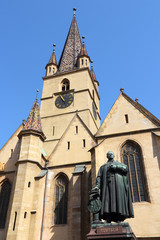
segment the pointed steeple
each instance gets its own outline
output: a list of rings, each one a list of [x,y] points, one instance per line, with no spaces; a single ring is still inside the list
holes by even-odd
[[[46,68],[46,76],[50,76],[56,73],[57,71],[57,62],[55,52],[55,48],[56,44],[53,44],[53,52],[48,63],[45,68]]]
[[[53,52],[48,63],[49,64],[53,64],[57,66],[57,62],[55,52],[55,48],[56,44],[53,44]]]
[[[94,82],[95,83],[96,83],[97,88],[99,86],[99,82],[97,81],[93,67],[93,65],[91,65],[91,70],[90,71],[92,79]],[[91,61],[91,64],[93,64],[93,61]]]
[[[59,70],[60,72],[67,71],[74,69],[76,66],[76,64],[77,58],[80,52],[81,48],[82,45],[80,36],[79,31],[75,14],[76,9],[74,7],[74,13],[72,21],[68,34],[64,47],[62,53],[59,63]]]
[[[28,130],[26,129],[35,130],[39,132],[42,132],[41,122],[40,118],[39,107],[38,100],[36,99],[30,112],[27,120],[23,130]]]
[[[82,56],[80,57],[85,56],[89,57],[87,53],[87,51],[85,46],[84,39],[86,37],[82,36],[83,41],[81,49],[79,56],[79,57]]]
[[[45,139],[45,136],[42,130],[40,114],[39,106],[38,101],[38,91],[40,90],[37,90],[37,96],[30,112],[26,122],[24,125],[23,130],[19,133],[19,137],[21,137],[21,136],[26,134],[26,133],[28,134],[29,132],[38,134],[39,135],[43,138]]]
[[[88,56],[84,41],[85,37],[83,35],[82,37],[83,41],[80,53],[78,56],[77,61],[77,65],[79,68],[83,68],[88,67],[90,70],[90,61],[91,61],[89,56]]]
[[[93,68],[93,66],[91,66],[91,71],[90,69],[91,76],[94,81],[97,81],[96,78]]]

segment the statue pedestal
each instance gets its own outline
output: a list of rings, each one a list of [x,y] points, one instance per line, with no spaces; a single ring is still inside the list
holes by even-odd
[[[93,239],[97,240],[101,239],[106,240],[110,239],[115,240],[124,240],[122,239],[131,240],[135,240],[137,239],[134,234],[132,230],[127,222],[122,222],[120,223],[116,223],[110,224],[112,223],[96,224],[92,224],[90,233],[88,234],[87,235],[87,240],[89,240]]]

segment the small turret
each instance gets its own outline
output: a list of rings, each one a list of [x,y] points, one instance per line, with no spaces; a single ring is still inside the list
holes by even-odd
[[[87,67],[90,68],[90,57],[88,56],[84,41],[85,37],[83,35],[82,37],[83,41],[80,53],[77,59],[77,64],[79,68],[83,68]]]
[[[95,85],[98,91],[98,89],[99,83],[96,78],[93,67],[93,65],[91,65],[91,70],[90,71],[92,79],[93,80]],[[93,64],[93,61],[91,61],[91,64]]]
[[[56,44],[53,44],[53,52],[48,63],[45,68],[46,68],[46,76],[50,76],[56,73],[57,71],[57,62],[55,52],[55,48]]]
[[[36,98],[27,120],[26,123],[21,131],[18,136],[21,140],[21,148],[19,161],[29,159],[31,159],[35,161],[40,163],[41,161],[41,156],[42,146],[45,139],[45,136],[42,130],[39,109],[38,99]],[[37,96],[38,94],[38,89],[37,91]],[[35,149],[35,146],[39,146],[37,147]],[[32,138],[32,142],[31,140]],[[28,144],[29,142],[29,146]]]

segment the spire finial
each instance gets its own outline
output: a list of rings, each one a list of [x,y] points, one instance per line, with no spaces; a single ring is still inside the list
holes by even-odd
[[[85,36],[82,36],[83,42],[84,43]]]
[[[38,97],[39,89],[35,90],[37,91],[36,96],[36,100],[38,100]]]
[[[53,50],[55,53],[55,50],[56,44],[53,44]]]
[[[120,90],[123,94],[124,91],[124,88],[120,88]]]
[[[137,98],[136,97],[135,102],[138,103],[139,99]]]
[[[75,17],[76,8],[73,8],[73,13],[75,14],[73,14]]]

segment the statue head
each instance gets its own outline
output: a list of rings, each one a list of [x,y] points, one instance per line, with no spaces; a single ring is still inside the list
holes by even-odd
[[[113,151],[108,151],[107,156],[108,160],[110,160],[114,159],[114,155]]]

